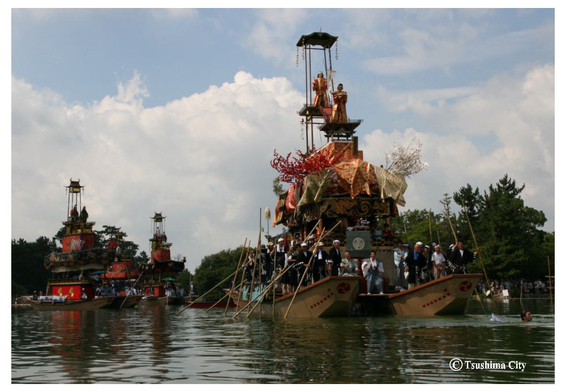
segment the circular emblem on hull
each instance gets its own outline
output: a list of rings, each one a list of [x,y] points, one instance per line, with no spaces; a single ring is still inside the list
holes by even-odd
[[[353,240],[352,245],[355,250],[360,250],[364,249],[365,245],[365,240],[360,237],[358,237]]]
[[[460,283],[459,287],[461,291],[466,291],[472,288],[472,286],[471,282],[467,281],[464,281]]]
[[[343,294],[347,292],[351,289],[349,284],[347,283],[340,283],[337,287],[337,292],[341,294]]]

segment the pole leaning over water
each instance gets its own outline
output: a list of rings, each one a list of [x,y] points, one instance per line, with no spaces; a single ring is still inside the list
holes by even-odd
[[[237,273],[233,278],[232,280],[232,284],[229,293],[229,295],[226,307],[224,313],[225,317],[227,312],[230,302],[233,291],[237,277]],[[241,254],[238,263],[236,270],[236,271],[240,271],[239,270],[244,252],[246,247],[247,242],[247,238],[246,238],[243,245]],[[241,283],[240,286],[242,285]]]
[[[492,290],[489,279],[488,278],[485,266],[483,261],[482,254],[478,245],[474,230],[473,229],[466,206],[462,204],[469,227],[476,247],[482,268],[485,277],[487,282],[488,286]],[[495,298],[492,297],[495,310],[496,314],[498,311],[496,303]]]
[[[292,299],[286,312],[284,318],[287,319],[288,314],[293,304],[297,294],[300,289],[301,285],[313,259],[314,255],[314,253],[313,253],[306,268],[294,294]],[[341,224],[341,222],[338,222],[331,230],[326,233],[324,229],[322,230],[320,238],[318,240],[322,239],[325,235],[328,235],[332,233],[337,226]]]
[[[235,272],[231,274],[223,280],[208,291],[204,294],[202,295],[194,301],[193,301],[181,310],[174,315],[177,316],[188,308],[190,307],[199,300],[211,292],[229,279],[233,277],[238,271],[235,271]]]

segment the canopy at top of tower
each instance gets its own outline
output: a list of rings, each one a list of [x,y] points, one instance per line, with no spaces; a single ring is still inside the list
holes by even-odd
[[[335,43],[338,38],[337,36],[333,36],[325,32],[315,32],[308,35],[302,35],[297,44],[298,47],[309,45],[317,45],[321,46],[325,48],[329,48]]]

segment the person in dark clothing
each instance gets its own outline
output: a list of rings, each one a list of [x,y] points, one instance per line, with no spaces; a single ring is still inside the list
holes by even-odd
[[[330,275],[333,276],[338,276],[340,264],[341,264],[342,260],[341,252],[339,246],[340,248],[340,241],[336,239],[336,240],[333,241],[333,247],[329,252],[328,258],[331,262],[330,268]]]
[[[474,261],[474,256],[472,252],[464,248],[464,245],[463,241],[458,241],[456,246],[452,252],[449,259],[455,268],[454,273],[457,274],[462,273],[466,273],[467,269],[467,264]]]
[[[311,260],[312,256],[312,252],[308,251],[307,244],[302,242],[301,248],[297,256],[297,261],[295,269],[297,273],[297,285],[298,285],[305,271],[306,267]],[[308,284],[308,280],[306,276],[303,280],[302,285],[304,286]]]
[[[405,260],[406,267],[405,270],[409,273],[407,278],[408,288],[409,289],[416,287],[418,282],[417,277],[418,271],[426,265],[426,260],[420,250],[421,245],[418,243],[414,245],[414,249],[409,251]]]
[[[316,282],[326,277],[326,273],[325,269],[326,265],[326,262],[328,258],[328,253],[322,249],[324,243],[319,242],[314,252],[314,259],[311,263],[312,269],[313,282]]]

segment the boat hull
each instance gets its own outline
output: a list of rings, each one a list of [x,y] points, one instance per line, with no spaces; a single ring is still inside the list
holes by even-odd
[[[184,305],[190,300],[190,296],[168,296],[167,304],[170,305]]]
[[[480,274],[454,274],[421,285],[412,289],[393,294],[375,295],[360,295],[354,308],[353,314],[357,316],[367,316],[387,314],[412,317],[427,317],[445,315],[463,315],[469,298],[472,294],[477,283],[484,276]]]
[[[139,305],[142,306],[162,306],[166,305],[168,301],[168,297],[144,297],[140,300]]]
[[[118,309],[123,308],[132,308],[138,305],[142,299],[143,295],[134,295],[136,296],[120,297],[113,297],[114,299],[110,305],[104,308]]]
[[[347,317],[351,315],[352,310],[360,289],[361,278],[353,276],[351,277],[328,277],[299,290],[288,313],[287,318],[307,318],[330,317]],[[258,315],[262,314],[268,316],[272,315],[278,318],[284,318],[293,298],[293,293],[285,296],[277,298],[275,302],[267,300],[258,305],[252,313]],[[237,309],[247,305],[250,301],[239,299],[239,292],[232,292],[232,299],[236,303]],[[246,312],[257,304],[255,303],[243,312]]]
[[[94,310],[102,308],[112,303],[113,299],[112,297],[103,297],[105,298],[100,298],[81,300],[69,300],[64,302],[48,301],[44,301],[28,300],[34,310],[49,311],[66,310],[70,311],[83,310]]]

